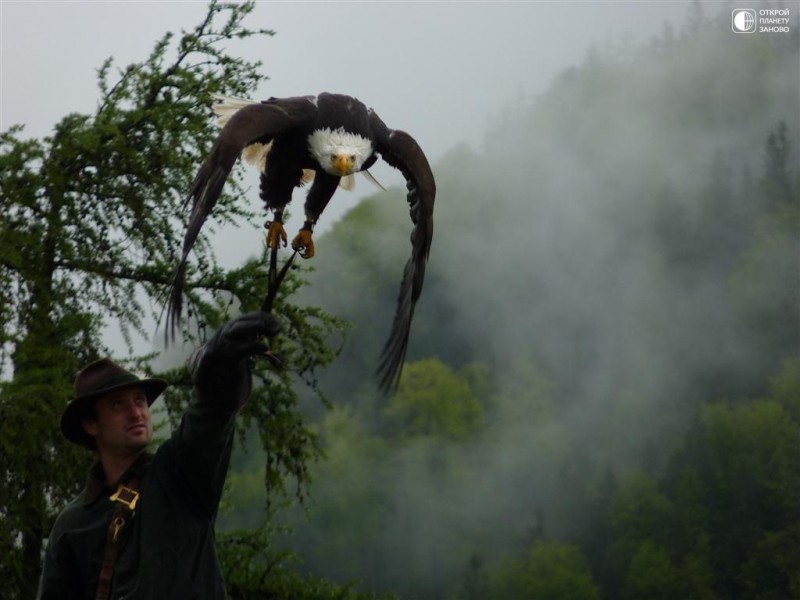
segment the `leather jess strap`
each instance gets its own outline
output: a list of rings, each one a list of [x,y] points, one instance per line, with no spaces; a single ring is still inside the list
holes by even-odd
[[[123,532],[126,525],[133,516],[136,507],[140,499],[139,486],[141,480],[137,477],[133,477],[126,486],[120,483],[115,493],[109,498],[115,503],[115,508],[107,534],[102,566],[100,571],[96,596],[96,600],[108,600],[110,595],[114,566],[121,550],[123,543]]]

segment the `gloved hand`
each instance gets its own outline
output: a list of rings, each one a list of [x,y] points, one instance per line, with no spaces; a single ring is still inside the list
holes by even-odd
[[[217,391],[225,391],[237,389],[249,396],[250,384],[250,371],[249,358],[256,355],[268,353],[269,347],[262,338],[276,336],[281,331],[281,324],[272,314],[261,312],[254,312],[240,316],[223,325],[195,355],[191,362],[192,379],[197,387]]]
[[[261,312],[254,312],[243,315],[228,322],[219,329],[206,344],[204,355],[207,359],[227,363],[240,361],[257,354],[262,354],[268,351],[268,346],[262,341],[262,337],[273,337],[281,331],[281,324],[272,314]]]

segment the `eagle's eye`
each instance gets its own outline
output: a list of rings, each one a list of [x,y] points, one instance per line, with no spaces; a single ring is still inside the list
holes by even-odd
[[[357,160],[356,159],[356,155],[354,154],[352,155],[350,155],[350,159],[353,161]]]

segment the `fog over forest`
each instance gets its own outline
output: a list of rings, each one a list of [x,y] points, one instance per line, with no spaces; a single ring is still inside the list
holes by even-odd
[[[308,400],[329,456],[316,467],[307,517],[301,509],[286,517],[297,531],[286,540],[305,560],[300,569],[411,598],[457,598],[468,568],[490,568],[540,538],[585,542],[601,491],[638,471],[661,478],[702,406],[710,402],[760,397],[767,393],[769,379],[798,348],[797,235],[770,249],[764,243],[765,220],[783,199],[797,199],[799,108],[798,35],[735,36],[698,17],[642,45],[612,44],[592,50],[583,63],[563,71],[543,95],[507,99],[490,119],[491,131],[477,147],[457,146],[433,166],[438,184],[433,245],[425,287],[414,321],[404,382],[394,399],[378,396],[372,375],[390,321],[411,227],[402,189],[373,195],[354,209],[317,243],[318,254],[300,300],[352,321],[341,355],[322,376],[320,386],[335,408],[324,415]]]

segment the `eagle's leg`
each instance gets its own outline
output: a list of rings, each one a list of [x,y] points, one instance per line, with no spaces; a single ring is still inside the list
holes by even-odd
[[[301,257],[308,259],[313,257],[315,254],[315,249],[312,237],[314,221],[306,220],[303,226],[298,233],[292,240],[292,249],[300,252]]]
[[[276,209],[274,212],[274,217],[272,221],[268,221],[263,225],[267,230],[267,246],[271,249],[276,249],[280,247],[282,242],[283,247],[286,247],[287,243],[288,237],[283,224],[283,211]]]
[[[313,227],[336,190],[341,178],[319,170],[315,176],[314,182],[307,195],[305,206],[305,213],[306,219],[303,226],[292,241],[292,248],[301,252],[302,258],[311,258],[316,254],[312,236],[313,232]]]
[[[276,250],[287,245],[288,237],[283,224],[283,216],[285,207],[291,199],[292,190],[300,182],[302,175],[302,169],[291,167],[284,164],[273,164],[277,161],[267,162],[266,170],[261,172],[259,190],[261,199],[264,201],[267,212],[272,211],[274,215],[273,219],[264,225],[267,230],[267,245],[271,250]]]

